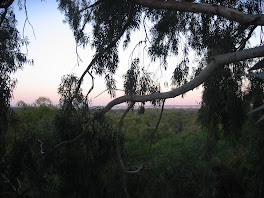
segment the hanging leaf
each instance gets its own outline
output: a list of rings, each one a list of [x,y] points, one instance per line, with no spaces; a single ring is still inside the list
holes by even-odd
[[[264,68],[264,59],[262,60],[257,63],[251,68],[250,67],[249,71],[258,69],[263,68]]]

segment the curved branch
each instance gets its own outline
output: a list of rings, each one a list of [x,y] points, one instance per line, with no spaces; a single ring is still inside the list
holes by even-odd
[[[131,102],[131,103],[122,115],[122,116],[119,123],[118,130],[116,136],[116,143],[117,155],[120,165],[123,178],[123,187],[127,198],[128,196],[129,198],[128,190],[127,192],[126,177],[126,172],[127,172],[124,165],[121,154],[120,147],[120,138],[121,128],[123,124],[123,121],[126,115],[134,105],[135,103],[136,102]]]
[[[243,50],[245,48],[246,44],[251,37],[253,33],[257,26],[258,25],[254,25],[250,31],[245,39],[243,39],[240,45],[237,49],[238,50]]]
[[[94,88],[94,78],[91,72],[88,71],[88,73],[90,76],[92,80],[92,85],[88,92],[87,93],[85,99],[86,103],[88,100],[88,96],[92,91]]]
[[[221,16],[228,19],[232,21],[236,21],[242,24],[253,25],[264,25],[264,15],[256,14],[257,15],[251,14],[246,14],[240,11],[235,9],[217,5],[202,3],[181,2],[177,1],[168,1],[148,0],[130,0],[136,4],[151,8],[160,9],[172,10],[179,11],[197,13],[202,13],[216,15]]]
[[[104,113],[108,112],[112,107],[118,104],[132,100],[136,102],[142,102],[165,99],[172,98],[173,98],[189,91],[197,87],[203,83],[218,67],[235,62],[242,61],[251,58],[261,57],[264,56],[264,46],[260,46],[260,47],[253,48],[241,51],[238,51],[231,53],[226,54],[218,55],[212,58],[211,61],[204,69],[199,75],[189,82],[185,84],[180,87],[167,92],[150,94],[151,95],[142,95],[144,96],[136,95],[125,95],[117,98],[108,103],[102,111]]]
[[[158,129],[160,123],[163,113],[165,101],[165,100],[164,98],[162,105],[160,116],[155,128],[151,135],[150,139],[149,152],[150,153],[152,145],[152,142],[155,134]]]
[[[65,107],[64,113],[67,109],[68,107],[68,103],[69,105],[77,95],[80,88],[81,84],[82,83],[85,76],[88,72],[92,66],[93,66],[97,59],[99,57],[103,54],[108,50],[113,47],[116,43],[121,37],[122,36],[129,25],[132,19],[132,16],[134,8],[134,4],[131,4],[130,7],[128,18],[125,24],[120,32],[117,36],[107,47],[96,54],[81,76],[78,83],[77,88],[75,91],[75,92],[74,96],[73,96]]]
[[[108,103],[101,111],[102,116],[107,112],[112,109],[113,106],[126,102],[130,101],[137,102],[145,102],[149,101],[166,99],[175,97],[183,94],[197,87],[203,83],[212,73],[216,71],[218,67],[235,62],[242,61],[250,58],[263,57],[264,55],[264,45],[259,47],[249,49],[226,54],[219,55],[212,58],[210,63],[205,67],[203,71],[201,71],[199,75],[189,82],[185,84],[180,87],[167,92],[150,94],[151,95],[125,95],[117,98]],[[65,141],[58,144],[53,148],[54,149],[61,146],[65,144],[74,142],[84,135],[84,131],[75,138],[71,140]],[[88,121],[87,126],[89,126],[95,118],[94,116]]]
[[[55,150],[57,148],[63,145],[75,142],[76,141],[80,138],[85,134],[85,131],[82,132],[76,137],[74,139],[68,140],[61,142],[53,147],[49,152],[51,152]],[[88,126],[95,120],[95,116],[94,116],[88,121],[87,126]]]

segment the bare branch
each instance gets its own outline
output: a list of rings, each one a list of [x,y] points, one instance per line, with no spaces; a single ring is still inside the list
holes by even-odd
[[[83,62],[78,52],[78,46],[76,41],[76,47],[75,51],[77,60],[77,66],[79,66],[79,63],[80,61]]]
[[[133,171],[127,171],[126,169],[126,173],[131,174],[135,174],[139,173],[144,166],[145,165],[148,163],[144,163],[142,164],[138,167],[136,167],[137,169]]]
[[[38,139],[38,141],[40,144],[40,153],[42,154],[46,153],[43,151],[43,142]]]
[[[257,14],[257,15],[250,14],[246,14],[240,11],[235,9],[217,5],[202,3],[181,2],[177,1],[168,1],[148,0],[130,0],[136,4],[151,8],[160,9],[172,10],[179,11],[197,13],[202,13],[216,15],[224,17],[232,21],[236,21],[242,24],[253,25],[264,25],[264,15]]]
[[[76,137],[74,139],[68,140],[61,142],[53,147],[54,148],[49,151],[51,152],[57,148],[63,145],[75,142],[76,141],[80,138],[85,134],[85,131],[82,132]],[[95,116],[94,116],[88,121],[87,126],[88,126],[95,120]]]
[[[152,143],[154,135],[158,129],[159,125],[160,122],[162,117],[164,108],[165,100],[164,98],[162,105],[160,116],[155,128],[155,129],[152,133],[150,138],[149,153],[150,153],[152,145]]]
[[[148,37],[148,33],[147,33],[145,21],[146,16],[145,14],[143,21],[143,25],[145,33],[145,39],[146,37],[145,41],[146,39],[150,44],[150,39]]]
[[[95,99],[107,91],[109,91],[107,89],[103,91],[93,98],[94,99]],[[112,89],[116,91],[121,91],[125,92],[125,90],[119,89]]]
[[[245,47],[247,42],[251,37],[253,33],[257,26],[258,25],[254,25],[254,27],[252,27],[252,28],[248,34],[248,36],[244,39],[242,41],[240,45],[237,49],[238,50],[243,50]]]
[[[123,121],[126,115],[134,105],[135,103],[136,102],[131,102],[131,103],[126,110],[122,115],[121,119],[120,120],[118,130],[116,136],[116,143],[117,155],[120,165],[123,178],[123,186],[126,196],[126,197],[130,197],[127,190],[126,179],[126,171],[122,158],[120,148],[120,138],[121,128],[123,124]]]
[[[26,0],[24,0],[24,6],[26,18],[24,22],[23,29],[23,38],[25,41],[25,36],[24,32],[25,32],[26,23],[27,23],[31,26],[33,34],[36,40],[36,37],[35,32],[33,26],[30,22],[28,16],[27,8],[26,4]],[[28,54],[28,49],[27,44],[26,42],[26,48]]]
[[[90,74],[92,73],[88,71],[88,73],[90,76],[92,80],[92,85],[87,94],[85,98],[86,103],[88,100],[88,95],[90,94],[94,87],[94,78],[92,74]]]

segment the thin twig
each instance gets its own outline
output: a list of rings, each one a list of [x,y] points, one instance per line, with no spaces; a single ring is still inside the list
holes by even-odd
[[[251,37],[253,33],[257,26],[258,25],[254,25],[252,29],[250,31],[248,35],[245,39],[243,39],[240,45],[237,49],[237,52],[239,50],[243,50],[244,49],[247,42]]]
[[[46,153],[43,151],[43,142],[38,139],[38,141],[40,144],[40,150],[41,154],[42,154]]]
[[[101,95],[105,92],[108,91],[107,89],[103,91],[94,97],[93,99],[95,99]],[[125,90],[119,89],[112,89],[116,91],[121,91],[125,92]]]
[[[78,45],[76,41],[76,48],[75,53],[76,51],[77,64],[79,67],[79,63],[80,61],[83,62],[78,52]]]
[[[85,131],[82,132],[77,136],[73,139],[64,141],[59,143],[60,144],[55,145],[51,151],[52,151],[61,146],[67,144],[72,143],[76,141],[85,134]],[[95,116],[94,116],[88,121],[87,126],[88,126],[95,120]]]
[[[155,128],[155,129],[152,133],[150,138],[149,153],[150,153],[153,141],[154,136],[157,131],[162,117],[164,108],[165,100],[164,98],[162,105],[160,116]]]
[[[27,23],[31,26],[33,34],[36,40],[36,37],[35,32],[33,26],[30,22],[28,16],[26,2],[26,0],[24,0],[24,6],[26,18],[24,22],[22,34],[23,34],[23,40],[25,40],[25,31],[26,23]],[[28,54],[28,48],[27,43],[25,43],[26,47],[26,50]]]
[[[85,100],[87,103],[88,99],[88,95],[90,94],[94,87],[94,78],[92,74],[90,74],[92,73],[88,71],[88,73],[90,76],[92,80],[92,85],[87,94],[86,95]]]
[[[145,33],[146,40],[150,43],[150,41],[148,37],[148,34],[146,29],[145,20],[146,16],[145,14],[143,21],[143,25]]]
[[[122,115],[122,116],[120,120],[118,129],[116,137],[116,143],[117,155],[120,165],[123,178],[123,187],[127,198],[129,198],[130,197],[127,190],[126,179],[126,171],[122,158],[120,148],[120,140],[119,136],[120,138],[121,129],[123,122],[124,119],[127,114],[133,106],[134,106],[135,102],[131,102],[131,103],[126,110]]]

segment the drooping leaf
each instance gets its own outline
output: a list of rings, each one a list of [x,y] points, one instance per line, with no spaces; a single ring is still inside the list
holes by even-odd
[[[258,69],[263,68],[264,68],[264,59],[262,60],[257,63],[251,68],[250,67],[249,71]]]

